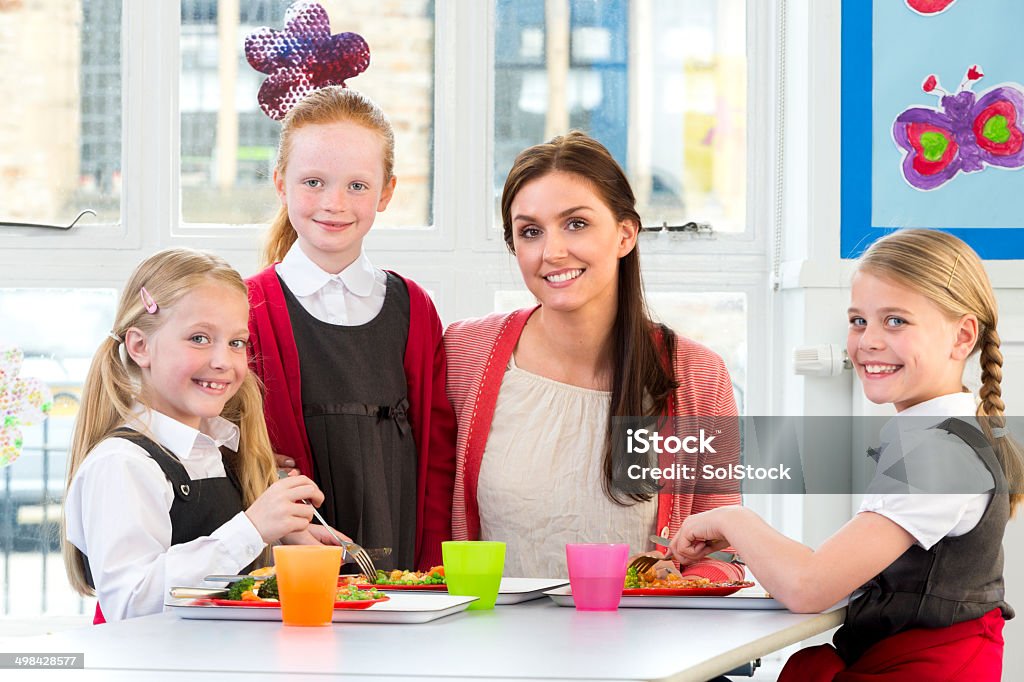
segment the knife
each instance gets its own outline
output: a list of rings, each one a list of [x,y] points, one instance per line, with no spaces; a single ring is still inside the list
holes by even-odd
[[[169,591],[170,596],[176,598],[192,598],[215,597],[225,597],[228,593],[228,589],[218,588],[184,587],[172,587]]]
[[[734,563],[744,565],[740,559],[738,554],[730,552],[720,551],[709,553],[706,557],[707,558],[723,561],[729,563]],[[655,544],[668,549],[670,542],[668,539],[653,534],[648,537]]]

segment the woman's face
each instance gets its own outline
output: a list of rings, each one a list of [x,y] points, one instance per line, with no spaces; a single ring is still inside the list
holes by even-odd
[[[554,171],[524,184],[511,202],[511,218],[513,242],[519,267],[527,287],[546,309],[564,312],[585,312],[616,304],[619,259],[634,249],[638,228],[632,221],[619,221],[586,179],[572,173]]]

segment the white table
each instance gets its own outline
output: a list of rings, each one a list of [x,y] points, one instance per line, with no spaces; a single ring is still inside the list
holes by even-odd
[[[485,611],[466,612],[421,625],[339,624],[323,628],[285,627],[276,622],[185,621],[169,613],[42,636],[0,640],[0,651],[84,653],[86,667],[95,672],[66,671],[66,679],[136,679],[201,680],[264,680],[267,673],[287,673],[288,679],[313,680],[329,673],[368,677],[375,681],[420,679],[497,680],[505,679],[670,680],[706,680],[752,660],[835,627],[843,621],[844,607],[821,614],[794,614],[784,611],[742,611],[679,609],[621,609],[616,612],[581,612],[558,606],[547,599]]]

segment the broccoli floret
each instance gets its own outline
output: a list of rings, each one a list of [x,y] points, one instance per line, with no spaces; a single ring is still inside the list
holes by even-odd
[[[242,593],[252,589],[255,583],[254,578],[245,578],[231,583],[228,588],[227,600],[231,600],[238,601],[242,600]]]
[[[627,570],[625,580],[625,588],[629,589],[640,588],[641,584],[640,577],[636,568],[630,566]]]
[[[276,576],[271,576],[260,585],[258,592],[258,596],[262,599],[280,599],[277,581]]]

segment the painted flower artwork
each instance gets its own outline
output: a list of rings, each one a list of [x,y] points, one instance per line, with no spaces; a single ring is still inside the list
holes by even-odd
[[[48,389],[40,380],[31,378],[23,378],[19,376],[23,361],[23,354],[20,349],[11,347],[0,347],[0,468],[10,465],[20,456],[23,443],[20,426],[40,423],[52,409],[52,398]]]

